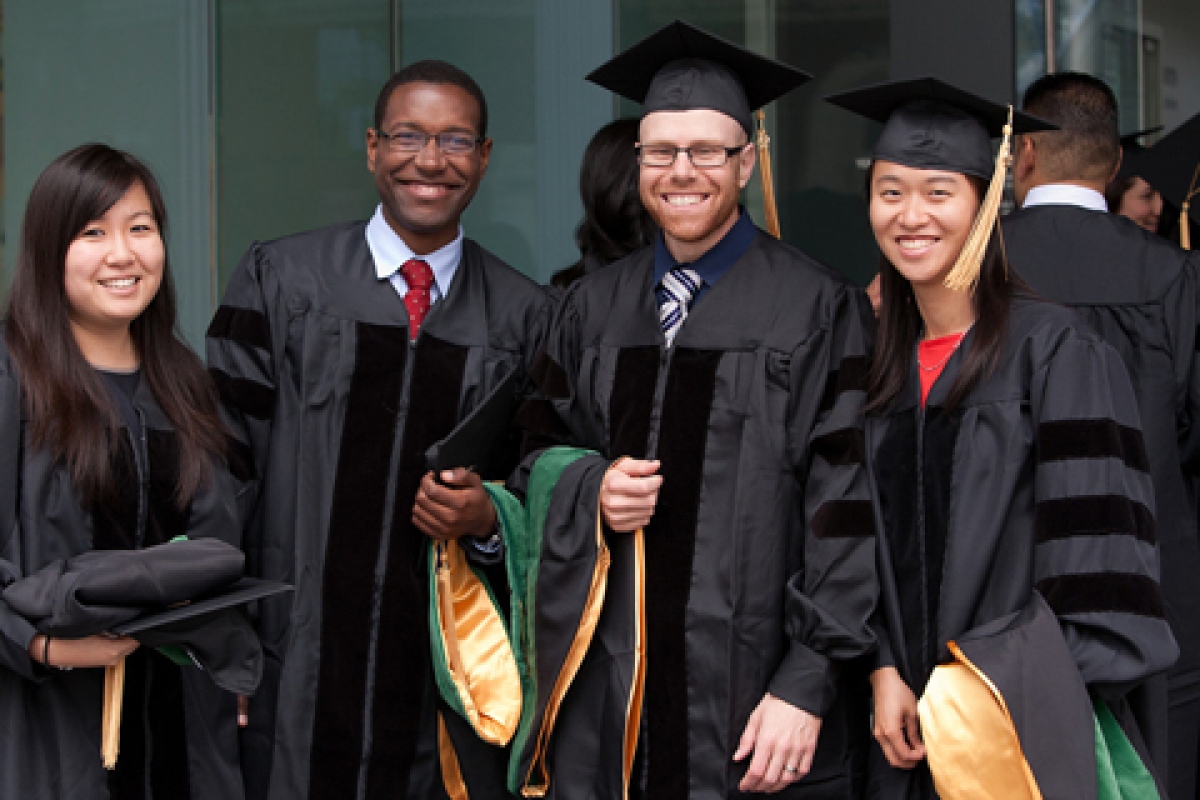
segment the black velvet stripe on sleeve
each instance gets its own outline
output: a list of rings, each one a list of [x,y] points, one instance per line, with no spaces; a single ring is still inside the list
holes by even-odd
[[[865,391],[869,369],[868,359],[864,356],[847,356],[828,376],[825,388],[822,397],[820,408],[823,413],[833,409],[839,395],[847,391]]]
[[[265,314],[259,311],[222,305],[218,309],[207,331],[207,337],[215,339],[226,339],[246,346],[269,350],[271,339],[269,322]]]
[[[1036,510],[1036,533],[1039,542],[1081,536],[1112,535],[1130,535],[1140,540],[1153,544],[1156,540],[1154,514],[1144,505],[1122,495],[1105,495],[1101,496],[1075,496],[1038,502]]]
[[[853,538],[874,536],[875,532],[874,516],[870,502],[863,500],[838,500],[824,503],[812,517],[813,534],[819,538]]]
[[[561,366],[543,350],[536,355],[530,369],[530,375],[536,387],[547,397],[558,399],[565,399],[570,397],[570,388],[568,376]]]
[[[394,507],[383,592],[375,670],[376,678],[372,712],[372,750],[367,772],[367,800],[407,796],[407,786],[422,721],[420,712],[424,694],[432,684],[427,674],[430,669],[426,551],[428,538],[412,524],[412,509],[420,482],[427,471],[425,450],[454,429],[469,350],[424,333],[418,341],[409,392],[409,404],[395,490]]]
[[[1037,440],[1037,456],[1039,464],[1074,459],[1089,459],[1110,458],[1119,459],[1132,469],[1149,473],[1149,462],[1142,432],[1138,429],[1120,425],[1111,419],[1074,419],[1044,422],[1039,425]]]
[[[388,476],[408,344],[408,329],[358,323],[354,371],[351,377],[334,485],[323,576],[320,660],[310,762],[309,800],[341,800],[357,785],[363,742],[366,673],[373,608],[374,576],[382,530]]]
[[[249,379],[234,377],[216,367],[209,367],[209,373],[218,390],[222,402],[226,407],[240,411],[250,417],[261,420],[269,420],[273,417],[276,397],[274,389]]]
[[[698,510],[708,429],[716,376],[723,351],[680,348],[676,349],[667,375],[657,456],[664,479],[654,517],[645,535],[646,615],[649,648],[644,707],[647,735],[647,796],[660,800],[686,800],[689,796],[688,676],[686,659],[685,618],[690,594]]]
[[[832,466],[842,466],[859,465],[865,463],[865,448],[862,429],[856,428],[850,428],[830,432],[817,438],[813,441],[812,448],[814,454],[820,457]]]
[[[1065,575],[1047,578],[1038,582],[1037,588],[1058,616],[1096,612],[1121,612],[1156,618],[1164,618],[1163,598],[1158,583],[1148,576],[1126,573],[1109,572]]]
[[[612,458],[627,456],[640,459],[645,457],[655,390],[659,370],[660,350],[657,346],[623,348],[618,354],[612,392],[609,400],[610,438],[608,455]]]

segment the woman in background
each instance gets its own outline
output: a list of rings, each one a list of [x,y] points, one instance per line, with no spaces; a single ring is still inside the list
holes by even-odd
[[[638,188],[638,166],[635,146],[638,140],[639,120],[624,118],[609,123],[596,132],[585,150],[579,180],[580,193],[584,208],[584,217],[575,231],[575,239],[582,258],[573,265],[554,274],[551,285],[563,290],[576,280],[651,243],[657,228],[641,203]]]

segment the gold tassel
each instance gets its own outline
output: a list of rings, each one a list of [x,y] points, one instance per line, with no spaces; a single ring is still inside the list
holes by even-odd
[[[1185,197],[1181,207],[1180,220],[1180,244],[1183,249],[1190,250],[1190,230],[1189,215],[1190,201],[1200,193],[1200,187],[1197,187],[1197,182],[1200,181],[1200,164],[1197,164],[1187,195]]]
[[[125,673],[125,660],[123,657],[116,665],[105,668],[102,719],[102,762],[105,769],[110,770],[115,769],[118,756]]]
[[[1013,110],[1010,104],[1008,112],[1008,120],[1003,129],[1003,135],[992,178],[975,219],[966,242],[953,267],[944,280],[944,285],[949,289],[972,291],[978,282],[983,258],[995,226],[1004,187],[1007,169],[1011,161],[1011,145]]]
[[[756,144],[760,165],[760,179],[762,188],[766,228],[771,235],[778,239],[781,235],[773,183],[770,152],[769,147],[770,139],[765,129],[765,115],[763,110],[759,109],[756,113],[757,119],[757,129]]]

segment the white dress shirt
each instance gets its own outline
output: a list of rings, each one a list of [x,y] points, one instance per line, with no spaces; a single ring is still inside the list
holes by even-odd
[[[1071,205],[1094,211],[1108,212],[1107,204],[1102,193],[1089,188],[1072,184],[1051,184],[1035,186],[1027,193],[1023,207],[1026,208],[1043,205]]]
[[[435,282],[431,288],[431,306],[446,295],[461,260],[463,241],[463,232],[460,225],[456,238],[445,246],[426,255],[417,255],[391,227],[383,216],[381,204],[368,223],[365,234],[379,280],[389,280],[400,297],[404,298],[409,288],[400,271],[401,266],[409,260],[416,258],[426,262],[431,268]]]

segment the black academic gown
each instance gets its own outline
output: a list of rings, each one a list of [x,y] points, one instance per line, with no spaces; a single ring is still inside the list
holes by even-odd
[[[1181,657],[1169,675],[1171,705],[1197,707],[1200,697],[1200,549],[1197,537],[1197,506],[1194,479],[1200,467],[1200,365],[1197,332],[1200,314],[1200,255],[1188,253],[1119,216],[1063,205],[1033,207],[1013,213],[1002,221],[1009,262],[1039,294],[1077,310],[1121,355],[1130,374],[1140,410],[1155,488],[1158,538],[1162,554],[1162,585],[1169,619],[1181,648]],[[1171,713],[1171,726],[1183,726],[1194,742],[1200,729],[1200,712],[1186,715]],[[1147,733],[1156,750],[1161,750],[1162,731]],[[1183,768],[1195,776],[1194,763]],[[1181,757],[1193,763],[1197,754]]]
[[[218,689],[200,669],[178,666],[150,648],[140,648],[127,658],[119,758],[115,772],[105,772],[100,761],[104,669],[48,670],[31,660],[27,648],[36,631],[0,599],[0,797],[34,800],[189,800],[243,797],[238,761],[235,696]],[[86,510],[73,486],[68,469],[45,451],[28,447],[28,422],[23,417],[19,381],[5,347],[0,349],[0,588],[56,562],[96,549],[123,549],[160,544],[180,535],[220,538],[237,546],[248,499],[253,495],[247,455],[233,442],[229,466],[213,463],[212,479],[182,511],[174,504],[179,449],[171,426],[143,378],[132,400],[144,425],[144,438],[135,442],[124,427],[121,454],[114,464],[119,496]]]
[[[759,231],[748,249],[691,309],[671,348],[664,345],[653,288],[654,248],[645,248],[576,283],[562,301],[545,355],[534,368],[540,392],[521,415],[534,436],[597,450],[564,473],[549,510],[536,600],[540,699],[532,730],[543,724],[547,684],[556,678],[540,671],[543,656],[562,643],[545,608],[552,610],[588,572],[562,562],[565,542],[551,534],[570,521],[595,540],[596,490],[607,462],[622,456],[659,458],[664,481],[652,522],[645,533],[646,673],[639,752],[632,779],[633,795],[663,800],[734,798],[749,761],[731,761],[750,714],[767,692],[825,718],[812,776],[777,797],[852,797],[852,739],[867,734],[866,713],[850,713],[845,701],[863,701],[862,688],[850,699],[838,696],[839,665],[870,651],[874,641],[866,623],[875,600],[873,527],[863,471],[860,421],[870,314],[862,293],[798,251]],[[600,628],[579,674],[568,689],[548,743],[549,797],[571,800],[618,800],[622,795],[622,733],[630,708],[628,629],[634,578],[633,536],[607,532],[612,561]],[[531,760],[523,753],[522,775]]]
[[[405,305],[389,281],[378,281],[362,223],[350,223],[252,246],[235,273],[208,333],[208,358],[224,402],[243,427],[265,480],[253,529],[250,559],[258,574],[295,584],[293,596],[263,603],[259,628],[267,653],[267,674],[253,705],[244,755],[249,784],[259,793],[269,773],[271,798],[434,798],[444,796],[438,748],[438,713],[445,719],[473,800],[503,793],[503,752],[478,743],[462,720],[438,703],[429,654],[426,539],[412,524],[411,511],[419,481],[426,471],[424,451],[453,428],[511,369],[525,370],[542,338],[548,314],[544,291],[468,239],[447,296],[431,307],[416,342],[410,344]]]
[[[1036,588],[1059,618],[1069,651],[1087,686],[1117,692],[1169,667],[1179,652],[1164,616],[1155,542],[1154,491],[1135,400],[1127,374],[1116,353],[1067,310],[1040,300],[1015,300],[1008,335],[993,374],[979,383],[955,412],[946,412],[944,402],[974,340],[969,332],[930,391],[926,409],[920,409],[918,367],[914,356],[908,381],[891,411],[867,417],[867,446],[884,528],[879,540],[880,569],[879,666],[894,665],[919,698],[935,665],[949,658],[946,643],[1002,617],[1026,609]],[[875,749],[869,797],[903,800],[933,797],[926,765],[908,771],[891,769]]]

